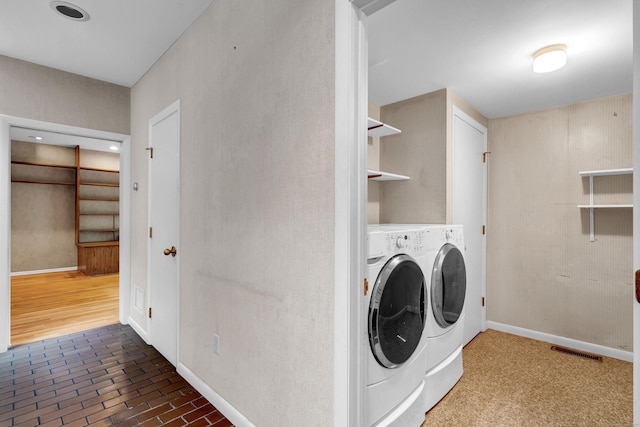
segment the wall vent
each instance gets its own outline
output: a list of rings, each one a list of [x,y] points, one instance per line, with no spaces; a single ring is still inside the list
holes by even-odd
[[[553,345],[550,350],[561,352],[566,354],[573,355],[592,360],[600,362],[603,362],[603,357],[599,355],[589,353],[565,347]]]

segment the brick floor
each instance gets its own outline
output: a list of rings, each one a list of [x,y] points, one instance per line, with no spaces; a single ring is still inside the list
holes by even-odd
[[[177,373],[172,365],[152,347],[147,345],[128,325],[113,325],[16,347],[0,355],[0,427],[19,426],[121,426],[201,426],[232,427],[231,423]]]

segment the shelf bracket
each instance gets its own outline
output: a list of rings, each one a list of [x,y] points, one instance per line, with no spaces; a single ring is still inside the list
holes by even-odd
[[[590,242],[594,242],[595,240],[594,223],[595,217],[594,213],[594,209],[592,206],[589,210],[590,235]],[[589,204],[592,205],[594,204],[593,187],[593,175],[589,175],[589,185],[590,191],[589,189],[590,197]]]

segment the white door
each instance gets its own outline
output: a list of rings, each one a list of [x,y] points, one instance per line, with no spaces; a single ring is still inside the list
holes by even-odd
[[[178,303],[179,299],[178,278],[178,266],[180,251],[178,243],[179,172],[180,118],[179,103],[178,101],[150,120],[149,131],[150,144],[149,151],[149,268],[148,272],[149,288],[149,306],[150,338],[151,344],[175,366],[178,360]]]
[[[452,212],[454,224],[462,224],[464,228],[465,258],[467,277],[467,293],[465,302],[464,343],[466,344],[481,331],[485,329],[486,312],[484,306],[484,299],[486,287],[486,241],[484,231],[484,227],[486,219],[486,164],[484,160],[487,144],[487,129],[458,109],[454,108],[453,115],[453,208]]]

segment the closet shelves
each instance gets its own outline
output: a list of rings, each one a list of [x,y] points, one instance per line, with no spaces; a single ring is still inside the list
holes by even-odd
[[[401,130],[371,118],[368,118],[368,137],[382,137],[401,133]],[[386,172],[376,170],[368,169],[368,178],[373,181],[397,181],[408,180],[411,179],[407,176]]]
[[[114,187],[119,187],[119,184],[110,183],[90,182],[81,182],[78,184],[82,185],[93,186]]]
[[[594,186],[593,181],[594,177],[598,177],[620,175],[633,175],[633,168],[622,168],[620,169],[597,170],[585,171],[580,171],[579,174],[582,177],[589,177],[589,204],[581,205],[577,205],[578,208],[583,209],[589,209],[590,235],[590,240],[591,242],[595,241],[595,232],[594,228],[595,216],[595,209],[606,209],[629,208],[633,208],[633,204],[594,204]]]
[[[386,172],[368,169],[368,179],[375,181],[396,181],[409,180],[410,177],[402,175]]]
[[[51,185],[58,185],[75,186],[76,184],[75,182],[67,181],[63,179],[57,181],[55,180],[47,180],[35,178],[30,179],[16,178],[12,177],[11,182],[16,183],[38,184]],[[31,166],[43,168],[65,169],[69,170],[74,171],[76,170],[76,166],[65,165],[48,163],[38,162],[22,161],[18,161],[12,160],[11,163],[15,165],[27,166]]]
[[[12,164],[24,165],[33,166],[49,167],[53,168],[72,169],[76,169],[76,166],[71,165],[67,165],[53,164],[37,162],[17,161],[11,161]]]
[[[381,137],[401,133],[401,130],[371,118],[368,118],[368,136],[373,137]]]
[[[83,201],[89,201],[108,202],[119,202],[119,199],[113,198],[96,198],[84,197],[86,198],[81,198],[78,200]]]
[[[24,183],[35,184],[56,185],[61,185],[74,186],[77,185],[73,182],[60,182],[46,181],[30,180],[26,180],[12,179],[11,182],[14,183]]]
[[[110,169],[99,168],[87,167],[82,166],[78,168],[81,170],[92,171],[99,172],[103,172],[119,174],[119,172],[118,170]]]

